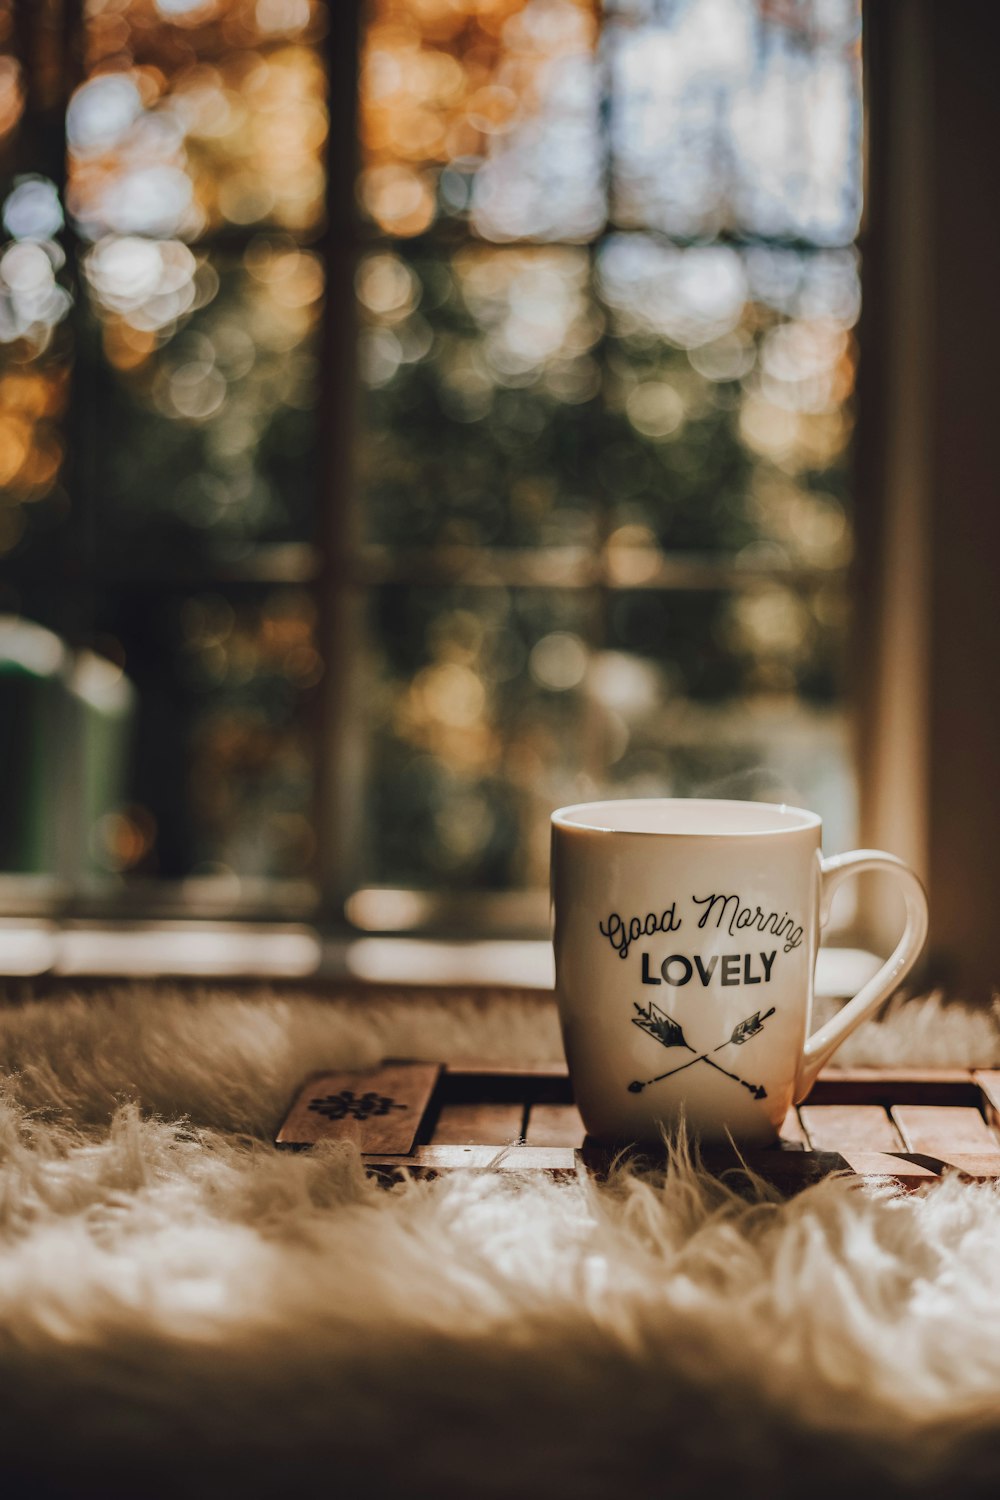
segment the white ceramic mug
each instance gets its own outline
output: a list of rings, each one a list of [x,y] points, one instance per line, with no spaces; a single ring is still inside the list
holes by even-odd
[[[705,799],[614,800],[562,808],[552,815],[553,939],[559,1012],[574,1095],[589,1134],[600,1141],[651,1142],[683,1118],[690,1132],[709,1144],[731,1138],[749,1146],[774,1141],[790,1106],[802,1099],[836,1048],[902,981],[921,951],[927,929],[926,895],[913,871],[891,854],[863,849],[824,860],[821,854],[821,819],[812,812],[783,805]],[[888,872],[899,880],[906,911],[904,931],[894,952],[870,982],[826,1026],[809,1036],[816,956],[833,893],[845,878],[873,870]]]

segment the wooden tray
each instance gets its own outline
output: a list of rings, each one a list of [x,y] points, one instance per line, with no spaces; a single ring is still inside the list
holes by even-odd
[[[305,1081],[275,1138],[281,1148],[303,1149],[328,1140],[354,1140],[371,1171],[390,1183],[405,1170],[422,1177],[460,1168],[543,1171],[556,1176],[574,1175],[581,1167],[599,1175],[607,1170],[612,1153],[586,1139],[564,1067],[502,1068],[468,1063],[449,1065],[395,1060],[367,1072],[320,1072]],[[715,1149],[703,1152],[703,1164],[713,1172],[748,1168],[785,1192],[795,1191],[836,1170],[918,1189],[952,1171],[972,1180],[1000,1179],[1000,1071],[831,1069],[822,1073],[805,1103],[788,1114],[778,1146],[741,1154]]]

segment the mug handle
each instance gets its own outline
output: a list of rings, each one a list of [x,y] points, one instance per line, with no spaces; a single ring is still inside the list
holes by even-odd
[[[877,1008],[908,974],[923,947],[928,927],[927,899],[920,880],[904,862],[892,854],[873,850],[858,850],[821,860],[820,928],[828,921],[833,895],[843,881],[867,871],[879,871],[893,875],[900,884],[905,904],[906,919],[903,932],[893,952],[875,975],[838,1014],[806,1040],[796,1086],[795,1103],[799,1103],[808,1093],[821,1069],[848,1035]]]

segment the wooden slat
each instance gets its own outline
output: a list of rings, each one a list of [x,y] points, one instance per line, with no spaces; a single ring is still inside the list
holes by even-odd
[[[424,1112],[441,1073],[440,1064],[388,1062],[378,1068],[362,1072],[345,1071],[316,1074],[304,1083],[277,1135],[276,1143],[283,1146],[308,1146],[327,1140],[353,1140],[362,1152],[389,1155],[405,1155],[412,1150]]]
[[[446,1064],[448,1075],[461,1075],[509,1078],[513,1077],[550,1078],[563,1079],[568,1076],[568,1068],[564,1062],[504,1065],[476,1059]]]
[[[832,1066],[821,1071],[820,1078],[831,1083],[850,1081],[875,1082],[893,1087],[910,1084],[918,1084],[933,1087],[943,1084],[967,1084],[973,1076],[969,1068],[924,1068],[902,1067],[890,1068],[868,1067],[842,1068]]]
[[[519,1140],[521,1136],[524,1111],[520,1103],[455,1103],[442,1106],[432,1137],[432,1144],[441,1146],[464,1145],[502,1146]]]
[[[1000,1144],[978,1110],[970,1107],[943,1107],[927,1105],[900,1104],[892,1107],[892,1117],[902,1136],[907,1150],[939,1156],[950,1152],[995,1154]]]
[[[571,1085],[565,1071],[559,1073],[546,1066],[533,1069],[518,1069],[480,1070],[463,1065],[457,1068],[446,1068],[439,1085],[440,1103],[519,1103],[522,1107],[535,1103],[572,1103]]]
[[[583,1122],[576,1105],[536,1104],[531,1107],[528,1117],[525,1139],[528,1146],[547,1147],[580,1147],[586,1134]]]
[[[512,1146],[507,1150],[494,1146],[432,1145],[416,1148],[411,1160],[422,1167],[443,1170],[459,1168],[490,1168],[508,1171],[540,1170],[549,1171],[575,1171],[575,1153],[571,1148]]]
[[[908,1159],[917,1161],[940,1174],[951,1170],[970,1180],[983,1181],[1000,1179],[1000,1150],[991,1154],[959,1152],[911,1153]]]
[[[946,1069],[924,1070],[909,1068],[884,1069],[870,1068],[839,1069],[830,1067],[821,1073],[807,1099],[807,1104],[878,1104],[887,1107],[894,1103],[952,1105],[977,1105],[981,1096],[972,1072],[965,1069]]]
[[[939,1180],[939,1172],[933,1164],[917,1159],[904,1153],[898,1154],[877,1153],[847,1149],[841,1153],[846,1165],[859,1176],[870,1179],[892,1179],[905,1188],[921,1187]]]
[[[810,1141],[815,1149],[845,1152],[849,1150],[867,1152],[884,1152],[904,1149],[905,1144],[885,1109],[878,1105],[831,1105],[802,1105],[801,1110],[802,1119]]]
[[[979,1070],[974,1073],[975,1082],[980,1089],[984,1099],[986,1116],[994,1127],[1000,1126],[1000,1070]]]

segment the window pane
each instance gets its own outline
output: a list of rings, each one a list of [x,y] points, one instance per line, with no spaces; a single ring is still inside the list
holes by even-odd
[[[365,680],[370,746],[367,798],[370,826],[365,883],[469,890],[542,886],[547,881],[548,815],[553,807],[594,791],[587,764],[593,749],[584,689],[595,619],[596,599],[580,592],[454,588],[378,589],[370,597],[371,653]]]
[[[68,318],[72,305],[66,256],[59,237],[64,219],[57,191],[48,178],[27,174],[14,176],[0,200],[0,560],[16,558],[51,536],[69,512],[69,498],[61,483],[65,444],[61,429],[71,364],[72,340]]]
[[[299,589],[177,592],[119,589],[103,595],[99,618],[102,648],[109,655],[117,651],[135,692],[132,769],[126,802],[104,819],[93,835],[97,859],[106,876],[222,876],[230,880],[234,906],[241,896],[240,881],[301,878],[311,871],[314,848],[312,805],[316,757],[307,722],[310,698],[323,672],[315,641],[315,605],[309,594]]]
[[[631,590],[612,593],[608,608],[608,639],[610,647],[662,665],[673,700],[718,700],[752,693],[805,698],[819,702],[832,702],[837,695],[840,640],[844,602],[840,583],[795,585],[769,580],[734,592],[719,590]]]
[[[601,248],[595,289],[586,251],[567,248],[490,250],[471,247],[451,254],[372,252],[361,263],[357,282],[363,314],[362,371],[367,390],[362,512],[368,540],[399,545],[595,545],[602,512],[608,511],[615,580],[646,581],[649,549],[733,553],[756,565],[837,568],[850,558],[845,496],[859,290],[854,252],[669,247],[644,235],[615,235]]]
[[[811,809],[822,815],[825,847],[829,852],[849,848],[856,840],[856,789],[851,767],[851,740],[841,712],[791,702],[765,707],[754,701],[736,699],[723,705],[692,705],[671,721],[665,704],[631,728],[626,749],[610,769],[607,787],[608,796],[703,796],[782,802]]]
[[[599,77],[594,54],[597,32],[597,0],[386,0],[372,0],[361,81],[364,168],[359,191],[366,215],[385,233],[405,237],[421,234],[439,219],[467,220],[477,234],[488,240],[542,239],[579,240],[593,237],[605,220],[601,139],[599,131]]]
[[[180,242],[109,237],[92,249],[83,265],[99,339],[91,340],[92,432],[115,435],[95,446],[91,462],[98,513],[102,525],[101,561],[111,567],[123,564],[138,572],[239,562],[260,542],[312,540],[315,528],[318,367],[315,353],[323,287],[322,261],[280,237],[257,236],[240,259],[193,251]]]
[[[87,9],[87,80],[75,91],[67,112],[70,211],[82,236],[93,241],[109,234],[194,238],[208,229],[268,222],[297,232],[314,230],[322,221],[324,181],[322,155],[327,129],[324,74],[318,54],[306,43],[318,36],[324,9],[310,0],[213,0],[208,4],[155,5],[151,0],[90,0]]]
[[[599,265],[600,290],[609,307],[610,342],[606,382],[607,426],[597,464],[613,515],[612,544],[617,550],[658,546],[668,550],[724,551],[759,565],[837,568],[851,555],[846,507],[846,453],[850,436],[855,354],[852,332],[861,300],[855,256],[851,250],[819,252],[709,246],[680,249],[639,234],[612,236],[602,249]],[[630,565],[646,567],[639,554]]]
[[[860,5],[854,0],[809,0],[793,5],[764,6],[757,0],[686,0],[667,6],[651,0],[614,0],[604,40],[610,69],[613,215],[619,225],[662,229],[674,235],[704,237],[726,232],[806,240],[819,245],[850,244],[858,229],[861,179]]]
[[[593,352],[603,325],[590,294],[588,253],[571,247],[495,250],[471,245],[452,255],[379,250],[363,258],[356,281],[365,322],[361,351],[363,381],[367,389],[361,513],[368,540],[399,545],[592,545],[596,538],[596,517],[584,464],[585,408],[597,394],[600,376]]]
[[[693,795],[762,798],[812,807],[823,815],[831,848],[851,842],[855,800],[847,734],[839,704],[847,601],[842,583],[822,582],[794,587],[772,581],[738,591],[628,591],[612,594],[608,612],[608,648],[594,659],[589,680],[595,700],[602,708],[608,745],[609,787],[613,795]]]

